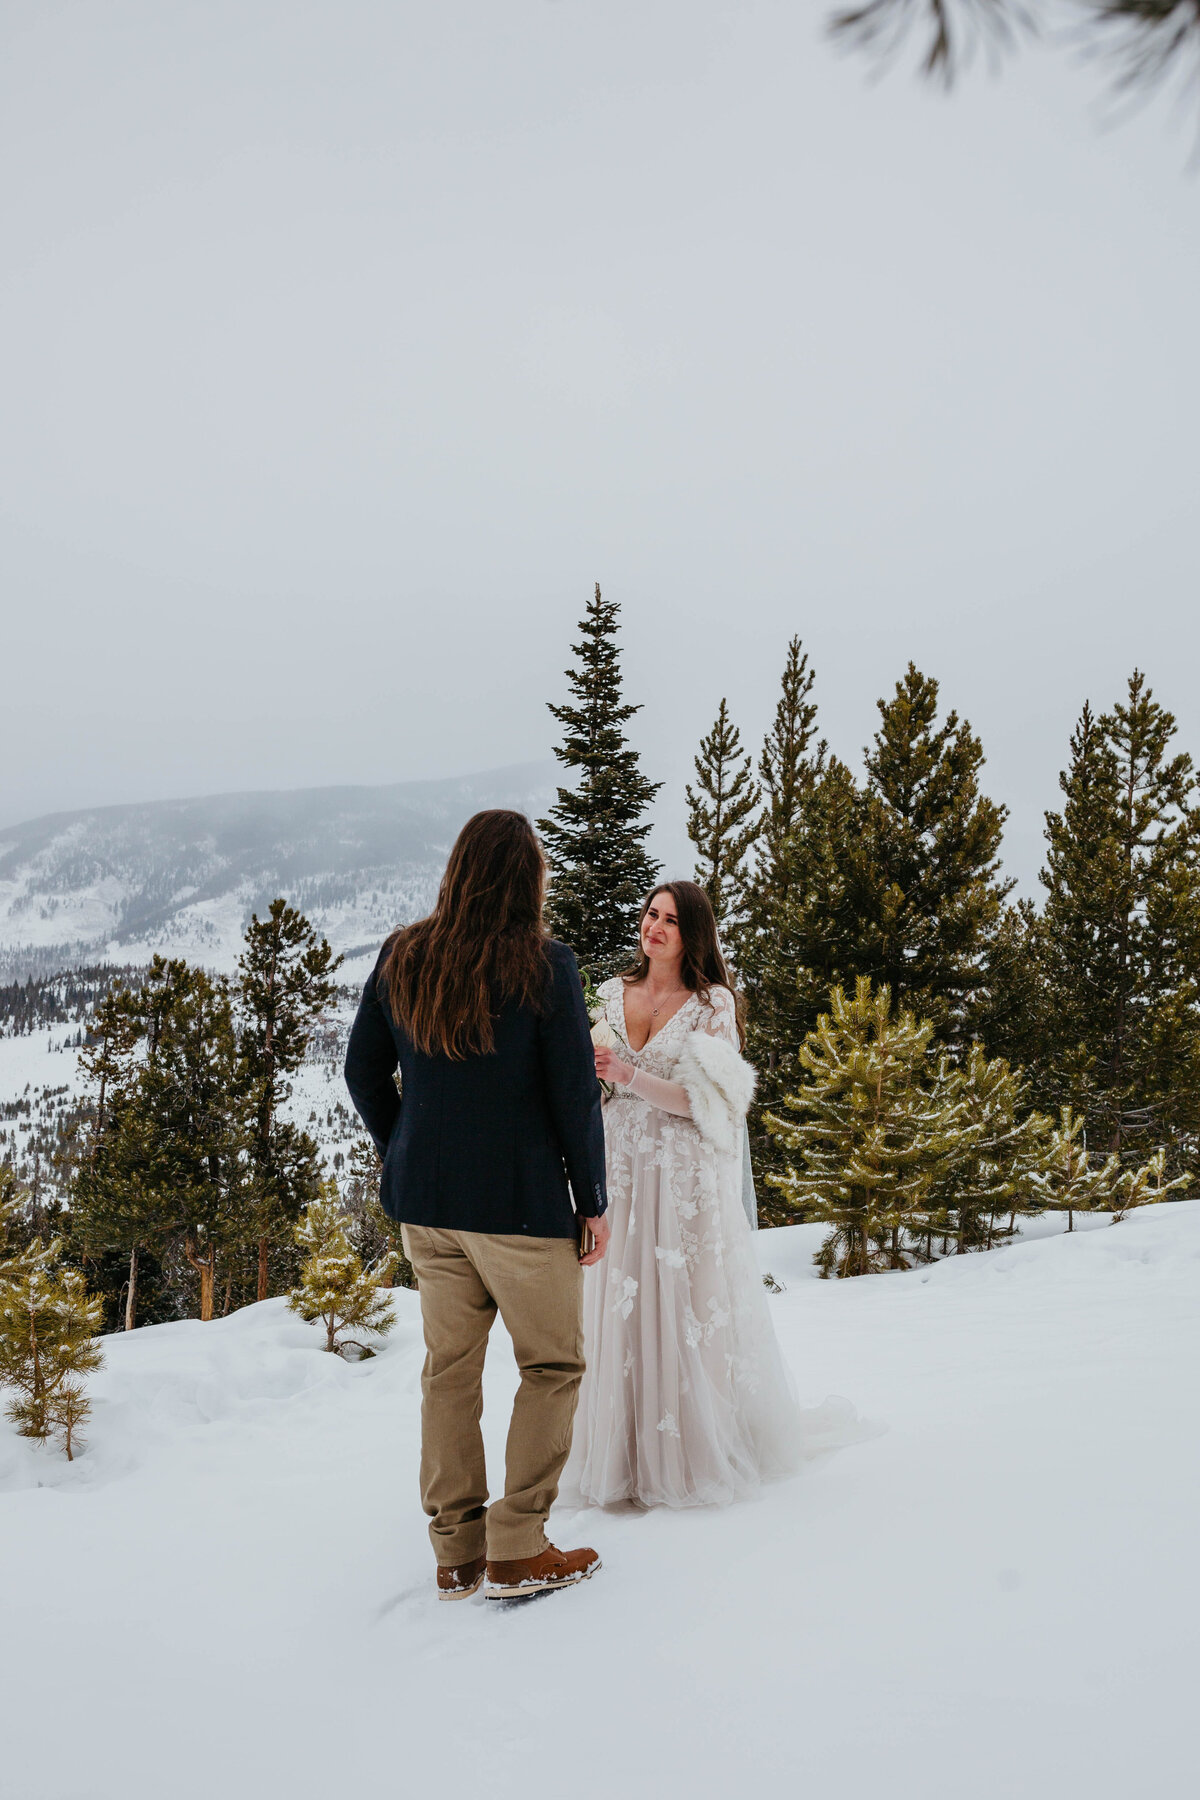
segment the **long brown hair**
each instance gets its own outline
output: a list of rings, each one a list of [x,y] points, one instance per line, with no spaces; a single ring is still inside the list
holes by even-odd
[[[540,843],[527,817],[515,811],[492,809],[477,813],[464,825],[452,849],[432,915],[395,933],[383,965],[382,980],[393,1019],[406,1030],[418,1050],[457,1059],[494,1050],[493,1009],[511,999],[539,1007],[548,979],[547,935],[542,916],[546,869]]]
[[[632,985],[645,981],[651,965],[641,945],[641,929],[647,912],[657,896],[663,893],[671,894],[683,948],[680,976],[684,984],[707,1003],[712,986],[726,986],[734,998],[739,1037],[744,1045],[743,1001],[733,984],[720,944],[717,923],[708,894],[701,886],[687,879],[658,884],[646,897],[639,916],[639,947],[637,964],[621,976],[625,983]]]

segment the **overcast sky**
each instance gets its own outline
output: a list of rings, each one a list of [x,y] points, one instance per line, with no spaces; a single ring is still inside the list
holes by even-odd
[[[628,686],[648,774],[665,781],[659,851],[678,863],[683,779],[723,693],[750,740],[768,724],[788,635],[800,632],[816,665],[824,732],[853,764],[874,727],[874,703],[913,657],[984,737],[989,789],[1012,808],[1009,866],[1032,878],[1070,727],[1084,697],[1108,704],[1136,661],[1200,752],[1196,431],[1200,410],[1200,183],[1186,172],[1191,139],[1158,107],[1114,131],[1100,128],[1100,77],[1046,51],[967,80],[949,100],[899,71],[880,83],[824,40],[820,0],[75,0],[4,0],[0,9],[0,359],[0,825],[52,809],[243,788],[386,781],[463,772],[547,755],[573,627],[596,579],[623,608]]]

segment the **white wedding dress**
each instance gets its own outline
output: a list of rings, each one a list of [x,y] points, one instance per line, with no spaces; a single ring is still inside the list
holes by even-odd
[[[604,1505],[624,1500],[676,1507],[727,1503],[754,1493],[763,1481],[793,1471],[803,1456],[830,1446],[827,1406],[801,1415],[776,1340],[743,1201],[741,1152],[724,1154],[705,1138],[690,1116],[679,1116],[617,1087],[603,1105],[612,1237],[605,1260],[585,1271],[584,1310],[586,1368],[563,1487],[564,1500]],[[707,1003],[694,993],[639,1053],[628,1046],[622,984],[618,977],[599,988],[608,1022],[619,1037],[618,1057],[650,1075],[671,1080],[690,1033],[703,1032],[738,1047],[733,996],[715,986]]]

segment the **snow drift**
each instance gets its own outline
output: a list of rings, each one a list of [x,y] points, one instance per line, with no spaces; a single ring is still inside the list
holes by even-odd
[[[108,1339],[84,1456],[72,1466],[0,1429],[0,1707],[4,1714],[4,1790],[16,1800],[283,1800],[374,1791],[435,1797],[812,1795],[813,1800],[1000,1800],[1190,1792],[1197,1639],[1195,1502],[1199,1478],[1200,1203],[1181,1203],[904,1274],[825,1284],[810,1278],[817,1227],[760,1233],[759,1257],[788,1288],[771,1304],[803,1398],[846,1395],[879,1432],[816,1463],[751,1504],[687,1515],[625,1511],[554,1516],[558,1541],[596,1543],[607,1566],[586,1588],[512,1608],[437,1605],[416,1486],[421,1345],[416,1297],[398,1294],[400,1322],[382,1355],[356,1367],[321,1352],[319,1336],[273,1300],[211,1325],[172,1324]],[[485,1428],[498,1472],[514,1366],[499,1324],[488,1361]]]

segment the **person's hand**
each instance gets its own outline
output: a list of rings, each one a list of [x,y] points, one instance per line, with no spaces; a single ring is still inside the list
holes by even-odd
[[[612,1049],[606,1046],[597,1046],[594,1051],[596,1072],[600,1080],[624,1086],[631,1080],[634,1070],[620,1060]]]
[[[593,1247],[588,1254],[579,1258],[583,1266],[589,1266],[603,1259],[609,1243],[611,1232],[608,1216],[604,1215],[586,1219],[585,1223],[590,1228],[594,1241]]]

